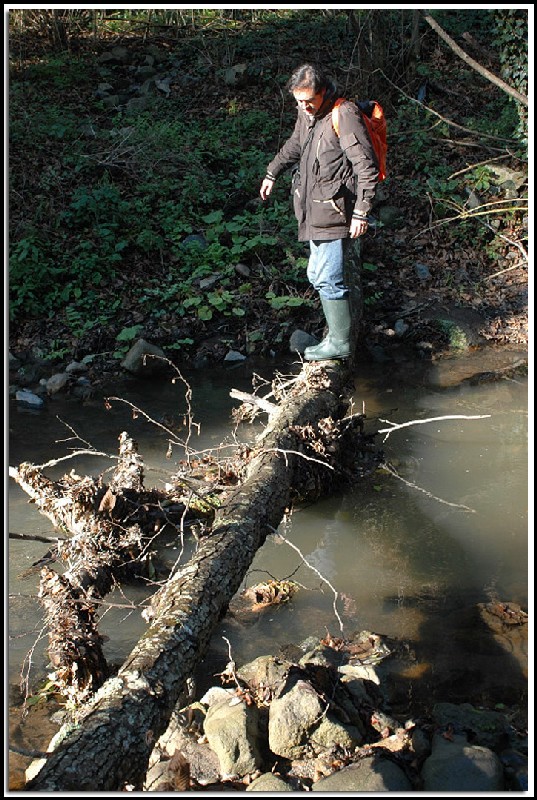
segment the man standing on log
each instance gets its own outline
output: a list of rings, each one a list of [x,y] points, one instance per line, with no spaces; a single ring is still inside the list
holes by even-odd
[[[298,221],[298,240],[310,242],[310,253],[307,271],[308,279],[319,294],[328,329],[327,335],[318,345],[304,349],[304,358],[309,361],[350,357],[351,351],[351,311],[345,273],[345,260],[352,240],[362,236],[368,229],[367,217],[373,202],[379,169],[369,135],[360,111],[354,102],[344,102],[339,108],[339,137],[332,124],[332,110],[338,97],[335,84],[313,65],[305,64],[297,68],[286,85],[299,106],[294,131],[268,166],[260,191],[261,199],[268,199],[277,176],[295,166],[292,182],[292,192],[294,211]]]

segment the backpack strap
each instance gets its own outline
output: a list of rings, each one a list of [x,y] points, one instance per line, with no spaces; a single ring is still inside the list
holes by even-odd
[[[332,109],[332,123],[335,133],[339,138],[339,107],[344,101],[345,103],[346,98],[341,97],[336,100]]]

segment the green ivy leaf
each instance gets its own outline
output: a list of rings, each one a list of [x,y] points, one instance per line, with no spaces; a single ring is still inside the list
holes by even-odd
[[[141,331],[143,327],[142,325],[136,325],[131,327],[123,329],[116,337],[116,341],[131,341],[135,339]]]
[[[212,309],[205,305],[198,308],[198,317],[202,320],[208,321],[212,319],[213,314]]]
[[[216,224],[221,222],[223,218],[223,211],[219,210],[216,210],[202,217],[202,220],[208,224]]]

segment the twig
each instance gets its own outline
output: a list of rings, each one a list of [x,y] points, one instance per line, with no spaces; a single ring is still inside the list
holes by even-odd
[[[228,648],[229,661],[224,672],[219,674],[226,677],[231,676],[233,679],[238,689],[241,690],[241,686],[238,680],[236,673],[236,664],[233,659],[231,649],[231,645],[228,639],[224,636],[221,638],[228,644]]]
[[[380,429],[377,433],[387,433],[383,441],[385,442],[391,433],[399,429],[416,425],[423,424],[450,419],[465,419],[469,420],[476,419],[490,418],[492,415],[488,414],[486,415],[477,415],[473,416],[461,415],[448,415],[439,417],[423,419],[424,420],[414,420],[399,424],[394,423],[388,420],[379,418],[379,421],[392,425],[392,428]]]
[[[106,407],[109,409],[111,406],[109,405],[110,401],[114,401],[121,402],[129,406],[133,410],[133,414],[140,414],[149,421],[162,429],[174,439],[174,443],[184,445],[184,443],[178,440],[173,432],[168,428],[151,417],[145,412],[126,399],[115,396],[109,396],[104,398]]]
[[[452,217],[442,219],[433,224],[430,222],[427,228],[421,230],[410,239],[411,241],[436,228],[458,220],[468,220],[473,219],[477,222],[487,223],[479,219],[482,216],[489,216],[492,214],[499,214],[507,212],[522,211],[527,213],[528,207],[514,207],[500,208],[481,211],[471,210],[464,210]],[[448,201],[443,201],[445,205],[449,205]],[[501,237],[493,228],[495,233]],[[516,198],[519,200],[524,198]]]
[[[256,406],[270,415],[278,409],[277,405],[269,402],[264,398],[234,389],[230,390],[230,396],[235,399],[237,399],[248,404]]]
[[[191,499],[194,493],[197,497],[201,496],[196,492],[191,490],[186,502],[184,510],[182,514],[179,527],[180,533],[180,540],[181,546],[177,557],[169,573],[169,579],[175,572],[183,556],[185,546],[184,535],[184,523],[187,512],[190,506]]]
[[[399,475],[388,463],[385,462],[379,466],[387,471],[394,477],[395,477],[406,485],[421,492],[430,498],[435,500],[440,503],[463,510],[469,513],[477,513],[474,511],[476,510],[462,504],[458,504],[447,501],[440,498],[413,483],[406,480]]]
[[[67,541],[66,537],[48,537],[43,535],[31,534],[23,534],[9,531],[9,538],[15,539],[30,540],[37,541],[49,544],[57,544],[58,541]]]
[[[9,743],[8,747],[9,751],[13,752],[19,755],[31,758],[36,758],[41,759],[50,757],[54,752],[47,752],[30,749],[23,748]]]
[[[20,685],[21,694],[24,693],[25,714],[27,710],[26,702],[30,694],[30,674],[32,670],[33,656],[35,650],[39,642],[46,637],[47,631],[46,626],[43,626],[39,631],[36,639],[26,655],[21,670],[19,687]]]
[[[277,448],[268,448],[261,451],[265,453],[269,452],[280,453],[286,456],[292,454],[299,456],[303,458],[308,461],[319,464],[332,470],[336,469],[333,466],[326,462],[321,461],[317,459],[307,456],[303,453],[299,451],[289,450],[284,450]]]
[[[125,596],[120,586],[115,587],[120,591],[127,602],[125,603],[120,603],[116,601],[112,602],[105,599],[99,601],[100,605],[104,607],[108,610],[117,609],[121,610],[124,609],[134,611],[139,609],[147,599],[135,602]],[[16,598],[28,598],[32,600],[36,600],[36,596],[31,594],[11,593],[9,595],[9,599]],[[87,604],[87,598],[72,598],[72,604],[81,606]],[[22,638],[30,633],[39,633],[39,629],[35,629],[32,631],[26,631],[16,636],[14,635],[10,635],[10,639]]]
[[[432,141],[449,144],[458,147],[463,147],[483,150],[485,149],[492,152],[496,152],[500,153],[504,151],[502,148],[496,147],[480,142],[475,142],[464,140],[459,140],[442,136],[438,137],[431,137]]]
[[[522,266],[528,263],[527,258],[526,260],[520,261],[513,265],[509,267],[495,273],[487,277],[485,280],[489,280],[512,270],[517,269]]]
[[[444,201],[446,205],[460,212],[457,216],[439,222],[450,221],[460,219],[475,218],[475,221],[481,224],[491,231],[496,236],[504,241],[511,246],[517,248],[522,254],[526,263],[528,263],[528,254],[520,240],[513,240],[498,231],[485,219],[481,219],[482,216],[488,217],[491,214],[513,211],[527,211],[528,207],[514,207],[498,208],[490,209],[491,206],[503,203],[524,201],[528,202],[526,198],[506,199],[495,201],[477,206],[470,210],[463,209],[458,205],[449,201]],[[437,226],[430,226],[429,228]]]
[[[474,169],[480,166],[483,166],[493,162],[508,158],[510,156],[507,154],[500,156],[496,157],[472,164],[463,169],[457,171],[451,174],[448,178],[449,181],[456,177]]]
[[[175,370],[177,376],[171,380],[173,384],[178,380],[182,381],[186,388],[185,398],[187,405],[187,410],[184,416],[184,423],[187,430],[187,436],[184,442],[178,439],[171,430],[151,417],[145,412],[130,402],[120,397],[112,396],[104,398],[105,402],[105,407],[110,408],[109,401],[114,401],[122,402],[131,407],[134,413],[140,414],[150,422],[159,427],[171,437],[170,446],[174,444],[180,445],[185,448],[187,461],[189,461],[189,441],[192,434],[192,427],[194,426],[191,403],[192,395],[191,387],[171,360],[164,357],[152,354],[146,354],[143,359],[152,358],[157,359],[165,362]],[[199,424],[197,426],[199,434]]]
[[[118,456],[113,456],[109,454],[91,449],[85,450],[74,451],[69,455],[57,458],[40,465],[35,465],[35,469],[42,470],[48,467],[54,466],[63,461],[71,459],[80,455],[91,455],[105,457],[114,460],[118,460]],[[18,474],[18,470],[16,468],[9,466],[9,473],[10,477],[14,477]]]
[[[493,213],[497,211],[526,210],[518,207],[512,208],[508,207],[504,208],[491,208],[494,206],[501,206],[504,204],[519,202],[527,202],[527,198],[521,197],[515,198],[505,198],[481,204],[468,209],[450,201],[446,201],[446,205],[449,203],[450,207],[458,211],[464,215],[472,215],[477,212],[481,213],[484,211],[489,213]]]
[[[524,262],[518,262],[518,266],[522,263],[528,263],[528,254],[521,241],[519,240],[513,240],[495,230],[492,225],[485,220],[478,219],[477,221],[493,232],[493,234],[504,241],[511,246],[517,248],[521,253],[524,259]]]
[[[334,613],[338,621],[340,630],[342,634],[344,633],[343,623],[337,609],[336,605],[338,597],[338,593],[329,581],[312,565],[308,562],[298,547],[290,541],[278,531],[272,528],[273,532],[289,546],[297,552],[306,566],[317,574],[321,579],[325,583],[330,587],[334,595],[333,605]]]
[[[81,442],[85,445],[92,450],[96,449],[91,445],[91,443],[81,437],[70,424],[64,421],[60,416],[56,415],[56,418],[66,427],[70,430],[73,435],[71,438]],[[57,439],[56,443],[68,442],[71,439]]]

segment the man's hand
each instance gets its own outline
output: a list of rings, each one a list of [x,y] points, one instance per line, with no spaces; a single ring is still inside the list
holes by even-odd
[[[350,239],[358,238],[364,234],[365,234],[368,228],[368,223],[366,219],[358,219],[354,218],[351,220],[350,231]]]
[[[274,183],[274,181],[266,177],[265,177],[262,183],[260,190],[260,195],[263,200],[267,199],[271,193]]]

